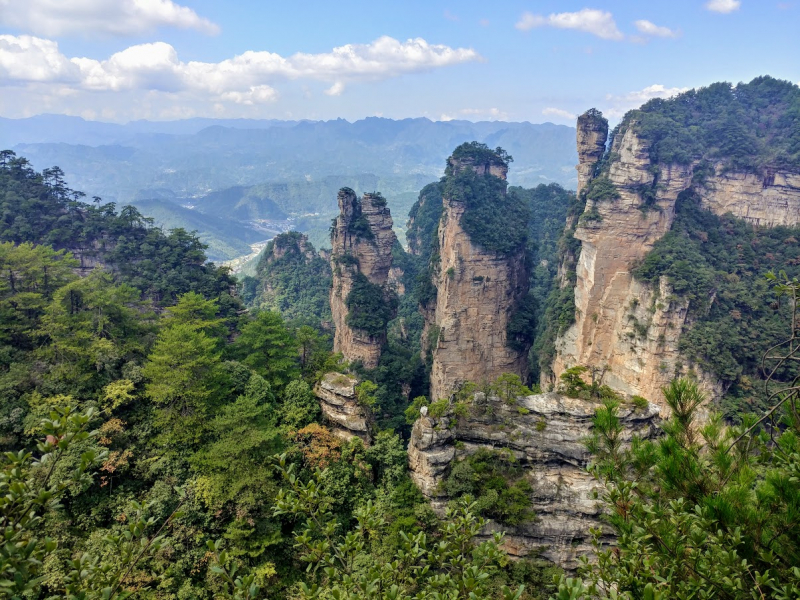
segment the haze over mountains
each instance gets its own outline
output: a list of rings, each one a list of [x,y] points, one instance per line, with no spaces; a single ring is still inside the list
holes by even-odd
[[[387,198],[399,229],[403,228],[408,211],[424,185],[439,178],[443,170],[442,157],[461,142],[474,140],[507,149],[515,160],[511,184],[529,187],[542,183],[556,182],[570,188],[576,187],[575,129],[564,125],[498,122],[434,121],[424,118],[397,120],[373,117],[351,123],[342,119],[331,121],[294,121],[202,118],[162,122],[138,121],[123,124],[106,123],[59,115],[41,115],[25,119],[0,119],[0,145],[28,158],[37,170],[58,164],[73,187],[120,204],[134,204],[166,228],[181,227],[198,231],[213,259],[222,260],[248,253],[250,244],[289,227],[309,232],[312,240],[319,245],[336,210],[336,191],[345,185],[359,193],[380,190]]]

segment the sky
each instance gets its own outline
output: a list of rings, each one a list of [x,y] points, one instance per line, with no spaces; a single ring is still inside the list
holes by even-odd
[[[576,114],[595,106],[613,121],[652,97],[664,97],[719,81],[741,82],[764,74],[800,83],[800,0],[598,0],[588,3],[568,0],[442,1],[341,0],[337,1],[209,0],[0,0],[0,116],[18,118],[43,113],[76,115],[91,120],[122,122],[139,119],[166,120],[194,117],[353,120],[369,117],[526,121],[572,124]]]

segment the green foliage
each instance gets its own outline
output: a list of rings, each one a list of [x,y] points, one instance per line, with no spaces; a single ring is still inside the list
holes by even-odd
[[[443,210],[443,194],[444,186],[443,181],[438,181],[427,185],[420,191],[418,199],[409,212],[406,236],[409,248],[414,254],[420,256],[424,263],[427,263],[434,248],[438,243],[438,226]]]
[[[526,386],[522,382],[518,375],[510,373],[503,373],[492,384],[490,393],[495,394],[506,404],[512,404],[516,402],[517,398],[531,395],[532,391]]]
[[[510,452],[481,449],[466,458],[455,463],[443,485],[444,490],[450,498],[460,498],[466,495],[476,498],[475,509],[483,516],[507,525],[518,525],[532,520],[534,515],[531,509],[533,489],[525,477],[523,470]]]
[[[618,538],[614,549],[603,549],[600,545],[601,530],[592,531],[598,559],[594,563],[584,562],[579,572],[583,581],[560,578],[557,598],[587,599],[682,598],[721,598],[740,599],[762,597],[789,599],[800,593],[798,510],[800,506],[800,481],[796,476],[800,462],[797,414],[782,420],[781,429],[771,435],[757,432],[754,417],[740,427],[726,428],[718,416],[700,423],[696,413],[705,400],[695,381],[675,379],[663,392],[672,414],[662,427],[664,435],[654,441],[634,439],[630,447],[622,444],[622,430],[615,402],[599,410],[594,420],[594,435],[588,447],[595,457],[592,471],[603,481],[605,489],[602,499],[608,510],[608,520]],[[798,388],[793,386],[785,390],[786,398],[795,396]]]
[[[325,483],[325,471],[318,471],[308,483],[298,477],[293,467],[281,459],[281,470],[291,489],[280,495],[274,512],[279,515],[288,514],[304,520],[303,528],[294,535],[311,580],[300,584],[300,597],[311,599],[346,599],[390,598],[398,600],[411,600],[415,598],[498,598],[505,600],[519,600],[524,590],[524,585],[513,591],[506,587],[495,589],[490,578],[508,560],[499,548],[503,536],[497,534],[487,541],[477,544],[472,540],[485,523],[473,514],[471,505],[465,502],[450,510],[434,541],[424,532],[412,533],[400,532],[398,548],[385,556],[381,551],[381,541],[388,529],[388,523],[375,504],[369,501],[355,512],[356,526],[342,534],[332,511],[333,500]]]
[[[452,153],[451,158],[455,160],[468,162],[475,165],[493,164],[506,166],[514,160],[504,149],[498,147],[492,150],[485,144],[474,141],[462,143]],[[450,167],[449,161],[447,166]]]
[[[733,416],[747,407],[748,398],[755,408],[763,405],[763,397],[758,390],[748,390],[749,381],[760,379],[760,363],[763,353],[780,334],[789,313],[789,306],[772,302],[765,274],[771,270],[783,267],[792,277],[800,272],[800,246],[798,228],[758,228],[731,216],[719,217],[700,208],[698,199],[690,191],[679,196],[674,227],[656,244],[633,273],[636,278],[657,287],[661,277],[666,277],[675,295],[688,300],[691,325],[681,336],[679,346],[683,354],[720,379],[736,398],[729,397],[727,415]]]
[[[84,194],[67,188],[61,169],[57,167],[38,173],[33,170],[26,159],[16,157],[13,152],[4,150],[0,168],[0,212],[3,216],[0,226],[0,242],[29,243],[52,246],[55,250],[71,250],[88,266],[96,262],[110,267],[118,281],[127,283],[161,306],[173,305],[178,296],[193,290],[209,298],[218,298],[224,314],[235,312],[241,305],[230,293],[235,284],[228,270],[206,263],[205,248],[198,238],[182,229],[174,229],[165,234],[131,206],[126,206],[118,211],[114,204],[92,206],[81,201]]]
[[[797,125],[800,118],[800,88],[792,83],[765,76],[734,86],[728,83],[716,83],[704,88],[689,91],[669,99],[654,99],[625,116],[622,124],[635,123],[635,129],[648,144],[651,160],[660,164],[687,164],[702,159],[719,162],[729,169],[762,172],[768,167],[793,169],[800,167],[800,136]]]
[[[507,327],[507,344],[512,348],[519,351],[527,351],[531,346],[535,339],[540,311],[535,292],[529,292],[519,303],[508,322]]]
[[[368,380],[364,380],[355,387],[356,399],[361,406],[366,408],[371,409],[376,405],[377,399],[374,393],[378,390],[378,386],[374,383]]]
[[[208,421],[222,384],[222,374],[219,367],[221,354],[218,349],[218,341],[187,323],[177,323],[164,328],[155,343],[142,372],[146,381],[145,394],[156,405],[159,423],[165,430],[164,443],[169,446],[191,445],[199,443],[207,429]]]
[[[237,359],[260,375],[275,389],[281,389],[299,374],[298,341],[293,337],[278,313],[267,311],[260,311],[241,327],[241,333],[231,346],[231,352]]]
[[[294,430],[300,429],[319,419],[320,411],[319,402],[309,385],[304,381],[296,380],[289,383],[286,387],[284,393],[284,401],[281,407],[281,421],[289,427]]]
[[[616,187],[606,175],[602,175],[591,180],[586,187],[586,199],[595,202],[612,201],[618,199],[620,196]]]
[[[346,322],[350,327],[364,331],[372,337],[379,337],[385,335],[387,324],[394,316],[398,303],[397,294],[369,281],[366,276],[359,272],[355,276],[351,290],[345,301],[348,312]]]
[[[478,175],[474,170],[467,168],[445,177],[443,194],[448,200],[465,203],[465,210],[461,218],[461,225],[472,241],[486,250],[503,255],[509,255],[525,247],[528,237],[527,225],[530,215],[527,203],[513,191],[507,192],[507,181],[491,175]]]
[[[329,297],[331,282],[331,272],[330,265],[316,253],[312,245],[299,232],[288,232],[279,235],[269,243],[264,251],[256,269],[257,291],[247,305],[279,312],[286,320],[301,320],[317,323],[331,320]]]

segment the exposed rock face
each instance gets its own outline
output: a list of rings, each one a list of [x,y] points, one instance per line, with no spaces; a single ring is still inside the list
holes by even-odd
[[[719,215],[728,213],[759,226],[794,226],[800,223],[800,174],[777,171],[763,177],[750,173],[735,173],[719,174],[710,180],[706,186],[698,190],[701,197],[701,206]],[[722,171],[718,166],[717,171]]]
[[[663,406],[662,386],[689,367],[678,351],[678,341],[687,321],[687,302],[673,297],[666,280],[656,290],[633,279],[631,270],[673,225],[677,195],[692,186],[693,165],[651,165],[647,144],[634,133],[635,122],[631,124],[615,138],[611,151],[619,157],[611,164],[608,177],[620,196],[616,200],[587,201],[584,215],[579,219],[575,237],[581,241],[575,290],[576,322],[557,342],[557,355],[552,368],[556,378],[568,367],[579,365],[611,368],[603,381],[618,392],[641,395]],[[718,214],[730,212],[760,225],[793,225],[800,222],[800,177],[782,172],[764,180],[751,175],[724,173],[719,169],[698,191],[704,207]],[[701,386],[714,398],[723,391],[714,377],[700,372]],[[655,197],[648,206],[642,192],[647,191]]]
[[[506,548],[512,556],[523,556],[540,550],[542,556],[567,569],[577,568],[577,558],[591,552],[589,528],[602,526],[600,509],[594,495],[600,484],[585,469],[589,459],[584,440],[591,434],[591,420],[600,403],[550,393],[518,398],[515,404],[509,405],[497,398],[483,399],[481,394],[476,396],[476,406],[484,405],[484,410],[472,410],[468,417],[419,418],[414,425],[408,451],[411,476],[426,496],[432,499],[434,507],[441,508],[446,501],[440,485],[453,462],[482,448],[511,450],[524,469],[533,490],[533,508],[536,514],[535,521],[515,527],[490,523],[484,534],[506,531]],[[630,405],[619,408],[625,441],[635,434],[643,438],[655,437],[659,410],[652,404],[646,409],[635,411]]]
[[[422,342],[427,342],[431,329],[436,333],[432,349],[431,399],[448,397],[456,387],[467,381],[493,380],[502,373],[525,374],[527,354],[507,347],[507,325],[515,307],[528,288],[528,273],[526,268],[524,247],[509,256],[503,256],[483,249],[472,242],[460,222],[466,208],[464,203],[444,197],[444,209],[438,230],[440,265],[433,278],[437,292],[435,309],[425,311],[428,322]],[[450,160],[454,170],[474,168],[479,175],[505,179],[507,170],[506,164],[461,162]]]
[[[386,287],[392,263],[392,250],[396,237],[392,229],[393,222],[385,200],[378,194],[365,194],[361,200],[349,188],[344,188],[338,193],[339,214],[332,229],[331,241],[332,245],[331,260],[333,279],[330,300],[335,330],[334,351],[341,352],[349,361],[361,361],[366,368],[373,368],[377,366],[385,339],[385,332],[381,335],[371,335],[367,332],[352,328],[347,323],[347,299],[357,275],[362,274],[373,284]]]
[[[591,178],[595,166],[604,153],[608,135],[608,123],[597,110],[591,109],[577,118],[577,144],[579,163],[576,168],[578,172],[578,184],[577,193],[581,192]]]
[[[320,407],[326,420],[335,434],[347,440],[357,436],[369,444],[371,440],[370,430],[371,416],[357,401],[355,388],[358,383],[356,379],[340,373],[327,373],[315,387],[314,392],[320,402]]]

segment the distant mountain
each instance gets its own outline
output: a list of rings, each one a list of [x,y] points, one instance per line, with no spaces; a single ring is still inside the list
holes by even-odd
[[[37,169],[60,165],[72,187],[120,204],[156,199],[190,205],[209,216],[244,221],[302,216],[313,241],[318,241],[331,215],[336,212],[336,191],[344,185],[359,191],[381,191],[387,198],[397,226],[403,229],[409,210],[422,186],[442,176],[445,159],[457,144],[474,140],[505,148],[515,159],[511,184],[527,187],[555,182],[569,188],[576,187],[575,128],[551,124],[452,121],[436,123],[425,118],[395,120],[373,117],[351,123],[344,120],[321,121],[229,120],[197,119],[167,122],[137,121],[123,125],[86,121],[77,117],[42,115],[24,120],[0,119],[0,147],[9,147],[30,160]],[[178,212],[172,211],[170,219],[179,223]]]

